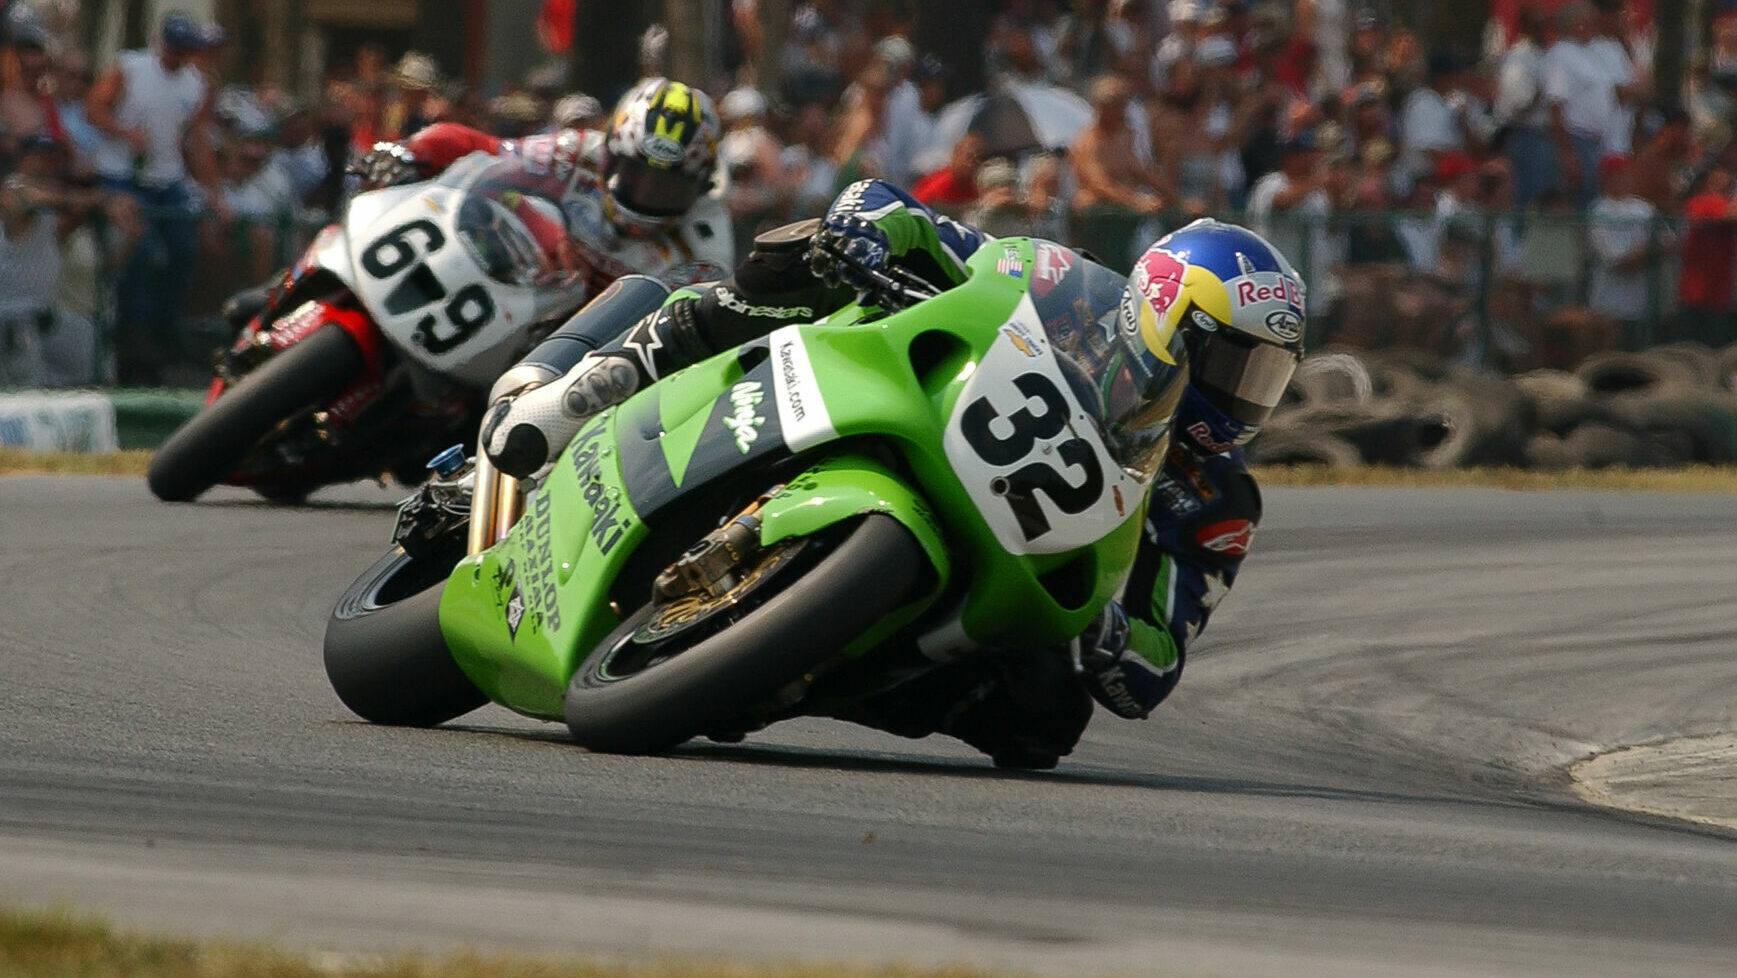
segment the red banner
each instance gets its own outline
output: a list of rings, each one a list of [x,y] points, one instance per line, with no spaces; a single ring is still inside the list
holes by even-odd
[[[537,35],[542,46],[552,54],[565,54],[572,46],[576,13],[575,0],[544,0],[537,21]]]

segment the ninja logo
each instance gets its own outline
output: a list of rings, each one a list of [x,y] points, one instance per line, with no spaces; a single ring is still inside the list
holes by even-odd
[[[763,385],[753,380],[736,384],[730,392],[730,400],[733,407],[733,413],[722,418],[722,425],[731,431],[739,451],[745,455],[757,439],[759,427],[765,423],[766,417],[757,413],[757,407],[764,400]]]

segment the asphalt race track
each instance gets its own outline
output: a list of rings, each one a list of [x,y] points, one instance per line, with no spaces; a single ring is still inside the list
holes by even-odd
[[[388,730],[353,721],[327,688],[318,650],[330,604],[381,549],[398,493],[365,487],[323,493],[307,508],[275,508],[228,490],[193,505],[158,504],[138,479],[1,478],[0,902],[96,909],[125,924],[273,939],[320,950],[473,947],[596,954],[973,963],[1001,972],[1186,975],[1737,975],[1737,832],[1594,808],[1571,792],[1567,767],[1601,749],[1737,730],[1737,496],[1354,489],[1273,490],[1246,574],[1196,648],[1177,696],[1144,724],[1099,715],[1078,752],[1050,775],[1003,775],[962,747],[813,721],[772,729],[733,747],[700,742],[656,760],[590,755],[565,741],[563,729],[487,708],[437,730]]]

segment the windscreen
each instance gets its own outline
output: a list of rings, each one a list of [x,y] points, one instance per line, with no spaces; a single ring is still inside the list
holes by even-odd
[[[510,156],[497,158],[475,155],[462,160],[440,177],[439,183],[452,185],[464,193],[457,220],[458,235],[488,277],[507,285],[559,287],[574,279],[572,246],[568,239],[567,220],[561,203],[566,190],[564,183],[550,175],[533,173],[521,159]]]
[[[1149,349],[1139,329],[1120,329],[1118,311],[1127,278],[1060,245],[1034,241],[1035,257],[1029,288],[1031,299],[1057,359],[1081,403],[1094,410],[1104,442],[1120,466],[1144,483],[1153,479],[1161,465],[1168,447],[1172,420],[1188,378],[1180,339],[1170,343],[1165,352],[1169,362]]]

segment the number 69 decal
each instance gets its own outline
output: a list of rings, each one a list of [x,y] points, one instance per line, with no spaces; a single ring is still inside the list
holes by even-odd
[[[494,299],[485,283],[471,282],[450,295],[428,261],[445,247],[448,240],[438,225],[424,218],[399,225],[373,242],[360,256],[360,266],[376,280],[397,279],[397,286],[384,300],[384,309],[392,317],[443,302],[438,313],[431,311],[421,317],[414,328],[413,341],[433,355],[444,354],[459,346],[494,319],[497,311]]]
[[[1025,541],[1030,542],[1051,532],[1052,527],[1037,498],[1045,495],[1063,514],[1078,515],[1097,505],[1105,489],[1104,473],[1097,449],[1085,439],[1076,436],[1060,443],[1011,472],[994,476],[989,485],[990,492],[1004,501],[1012,513]],[[959,417],[959,433],[980,460],[999,470],[1033,456],[1041,441],[1059,436],[1067,427],[1071,403],[1047,375],[1031,371],[1013,378],[1010,385],[1026,398],[1017,411],[1003,415],[986,395],[970,403]],[[999,419],[1012,427],[1006,438],[996,434],[991,424]],[[1031,401],[1041,402],[1042,413],[1033,413]]]

